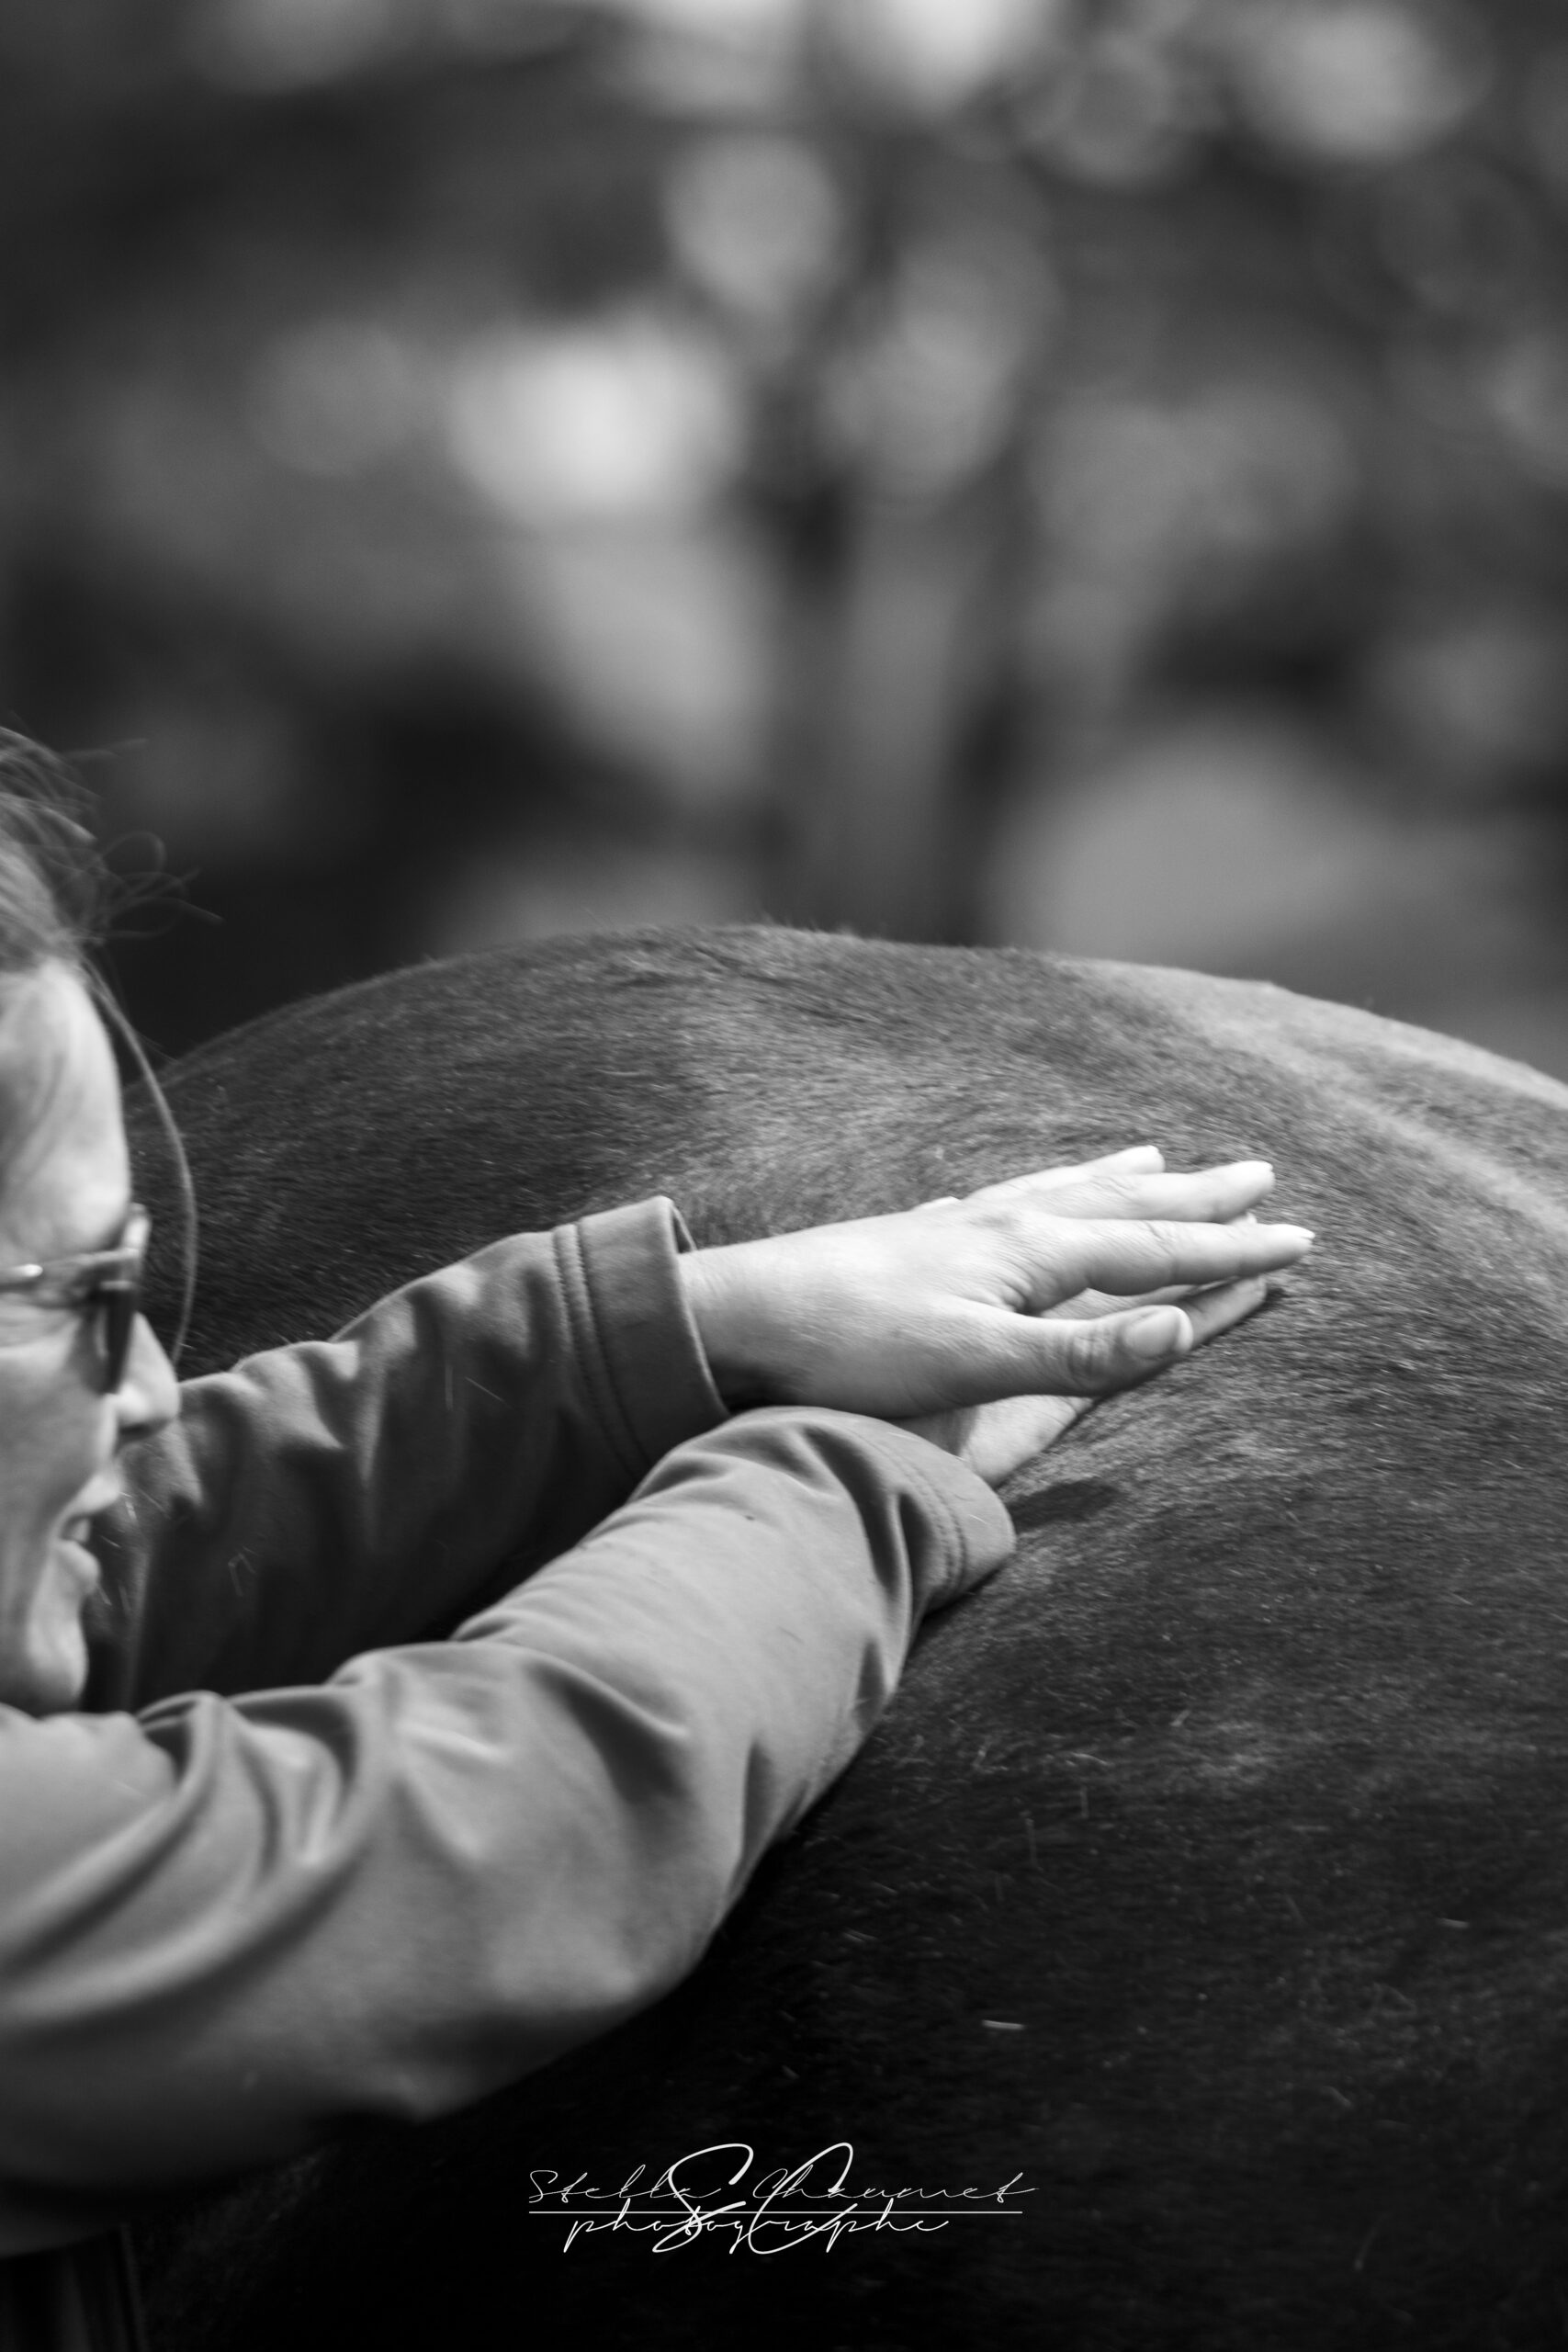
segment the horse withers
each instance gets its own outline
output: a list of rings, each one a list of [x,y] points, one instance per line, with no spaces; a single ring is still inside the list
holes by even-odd
[[[922,949],[766,930],[590,939],[411,970],[276,1014],[190,1057],[168,1083],[203,1205],[201,1272],[187,1371],[336,1326],[391,1285],[514,1229],[667,1191],[705,1243],[888,1209],[1145,1140],[1176,1166],[1264,1155],[1281,1174],[1271,1212],[1315,1227],[1319,1247],[1248,1326],[1145,1388],[1102,1403],[1008,1491],[1020,1544],[1009,1567],[922,1636],[894,1709],[848,1776],[766,1866],[693,1980],[648,2016],[467,2113],[420,2130],[375,2130],[150,2225],[141,2247],[156,2352],[243,2352],[284,2343],[498,2346],[587,2338],[642,2352],[708,2342],[896,2352],[931,2343],[1098,2352],[1309,2352],[1408,2342],[1430,2352],[1558,2345],[1568,2318],[1568,1480],[1558,1465],[1568,1375],[1568,1089],[1460,1044],[1265,987],[1030,955]],[[750,2245],[716,2232],[663,2247],[630,2228],[569,2237],[548,2193],[577,2180],[607,2195],[709,2146],[753,2152],[738,2193],[838,2147],[800,2192],[821,2188],[849,2146],[855,2188],[978,2197],[942,2225]],[[173,1227],[153,1126],[141,1112],[147,1188]]]

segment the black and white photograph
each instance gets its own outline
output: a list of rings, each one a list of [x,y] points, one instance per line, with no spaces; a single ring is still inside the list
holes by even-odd
[[[0,2352],[1550,2352],[1568,2329],[1568,14],[1535,0],[5,0],[0,11]]]

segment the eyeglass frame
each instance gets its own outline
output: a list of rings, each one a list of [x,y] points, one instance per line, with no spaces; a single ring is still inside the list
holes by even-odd
[[[140,1203],[130,1204],[119,1244],[107,1250],[75,1253],[51,1261],[23,1263],[0,1270],[0,1294],[21,1295],[38,1305],[79,1310],[101,1309],[102,1396],[112,1396],[123,1385],[141,1297],[151,1230],[150,1214]]]

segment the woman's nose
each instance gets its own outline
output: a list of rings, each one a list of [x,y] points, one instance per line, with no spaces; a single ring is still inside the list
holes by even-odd
[[[124,1376],[115,1399],[121,1443],[147,1435],[167,1425],[179,1412],[178,1385],[169,1358],[143,1316],[135,1318]]]

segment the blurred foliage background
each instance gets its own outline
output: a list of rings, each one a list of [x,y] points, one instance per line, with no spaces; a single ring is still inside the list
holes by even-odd
[[[425,954],[570,928],[769,915],[922,939],[1016,942],[1256,974],[1452,1029],[1568,1074],[1568,21],[1550,0],[6,0],[0,41],[0,707],[9,722],[91,759],[108,837],[157,836],[196,909],[116,950],[133,1013],[172,1049],[288,996]]]

